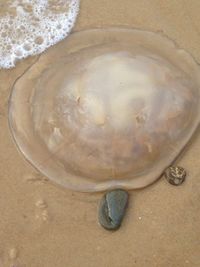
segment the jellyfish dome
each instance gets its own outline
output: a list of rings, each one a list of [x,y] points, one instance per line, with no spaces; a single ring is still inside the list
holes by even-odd
[[[79,191],[101,191],[118,188],[129,189],[142,188],[152,183],[160,177],[163,172],[177,157],[191,138],[200,121],[200,107],[199,103],[200,85],[200,70],[198,65],[192,57],[182,49],[178,48],[172,41],[161,35],[151,32],[129,29],[112,28],[99,30],[89,30],[73,34],[65,41],[54,47],[45,54],[15,83],[10,100],[9,111],[9,117],[10,127],[17,145],[26,158],[41,172],[55,182],[68,188]]]

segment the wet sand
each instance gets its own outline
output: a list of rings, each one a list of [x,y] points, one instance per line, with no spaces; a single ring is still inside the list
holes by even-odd
[[[200,267],[200,225],[200,159],[199,155],[200,147],[200,132],[197,133],[183,155],[177,162],[189,171],[186,182],[181,187],[174,187],[170,185],[162,178],[155,184],[143,190],[134,191],[130,192],[130,201],[128,211],[121,229],[114,233],[105,231],[97,224],[97,213],[99,201],[103,194],[84,194],[72,192],[55,185],[50,182],[25,161],[17,150],[9,132],[7,118],[7,107],[9,95],[14,81],[29,67],[37,61],[39,57],[33,57],[19,63],[15,69],[0,72],[0,123],[1,127],[0,136],[0,224],[0,267],[60,267],[64,266],[75,267],[83,266],[90,267],[114,266],[119,267]],[[199,14],[200,4],[198,0],[185,1],[181,0],[133,0],[116,1],[106,0],[82,0],[80,14],[77,22],[74,31],[98,27],[115,26],[125,26],[162,32],[193,55],[198,62],[200,62],[200,20]]]

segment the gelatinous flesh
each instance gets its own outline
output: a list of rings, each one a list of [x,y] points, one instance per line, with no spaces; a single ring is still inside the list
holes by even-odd
[[[117,188],[134,189],[146,186],[155,181],[180,153],[191,137],[198,125],[200,120],[199,88],[200,84],[200,71],[199,67],[190,55],[166,38],[157,34],[144,31],[124,29],[107,29],[103,30],[91,30],[73,34],[65,41],[53,48],[45,54],[18,80],[14,86],[10,101],[9,117],[10,125],[14,138],[19,148],[30,162],[44,174],[54,181],[66,187],[80,191],[99,191]]]

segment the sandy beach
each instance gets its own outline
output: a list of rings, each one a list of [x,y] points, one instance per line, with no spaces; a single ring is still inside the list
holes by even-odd
[[[7,119],[8,101],[12,86],[17,78],[21,76],[29,67],[37,62],[39,56],[34,56],[19,62],[15,68],[8,70],[0,70],[0,179],[0,267],[120,267],[200,267],[200,261],[200,160],[200,132],[198,131],[182,156],[176,161],[189,172],[185,183],[179,187],[173,187],[163,178],[151,186],[142,190],[130,191],[130,200],[126,216],[120,230],[116,232],[105,231],[98,223],[97,214],[101,193],[90,194],[73,192],[55,185],[35,170],[22,156],[17,150],[10,133]],[[123,0],[81,0],[80,12],[73,32],[93,28],[103,28],[111,26],[123,26],[163,33],[171,39],[175,41],[177,45],[186,50],[200,63],[200,2],[196,0]],[[67,42],[66,38],[63,42]]]

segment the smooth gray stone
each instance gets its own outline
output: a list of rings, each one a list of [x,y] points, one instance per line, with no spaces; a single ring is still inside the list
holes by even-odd
[[[128,194],[125,190],[118,189],[106,193],[103,197],[100,203],[99,212],[99,222],[105,229],[110,230],[117,230],[120,226],[124,217],[128,201]]]

